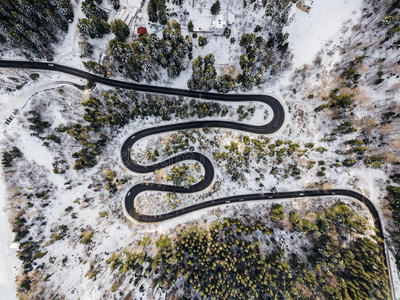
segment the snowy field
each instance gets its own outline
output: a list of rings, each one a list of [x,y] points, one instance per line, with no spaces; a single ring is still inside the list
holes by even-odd
[[[224,206],[197,212],[160,224],[150,225],[134,224],[124,218],[121,202],[127,190],[135,184],[143,182],[165,182],[166,173],[141,175],[131,174],[121,164],[118,151],[125,138],[138,130],[155,126],[193,120],[189,119],[166,122],[152,117],[133,121],[118,131],[104,150],[99,163],[95,168],[78,174],[70,169],[63,175],[53,174],[53,160],[61,155],[71,160],[71,154],[80,146],[70,136],[66,141],[72,146],[61,153],[57,147],[45,147],[40,140],[30,135],[26,120],[28,110],[38,108],[45,112],[43,117],[52,121],[53,127],[78,120],[83,110],[78,103],[90,97],[68,84],[86,84],[82,79],[62,74],[36,71],[41,76],[36,80],[30,80],[28,75],[21,72],[7,71],[0,76],[11,88],[14,84],[5,77],[19,76],[26,81],[21,89],[12,92],[0,91],[0,137],[3,145],[16,144],[23,152],[25,165],[21,164],[21,184],[26,190],[30,186],[28,172],[33,168],[37,169],[36,179],[38,183],[48,182],[55,200],[41,212],[45,215],[48,225],[45,230],[47,234],[61,222],[71,227],[71,236],[62,242],[49,245],[49,252],[58,254],[56,267],[61,265],[62,258],[68,255],[70,264],[61,272],[55,272],[50,280],[53,291],[58,289],[70,299],[75,299],[78,293],[81,299],[99,299],[109,288],[111,274],[107,268],[95,283],[84,276],[93,261],[108,259],[103,253],[110,253],[147,234],[169,233],[180,224],[194,221],[211,223],[222,215],[231,216],[241,211],[262,212],[267,205],[256,203],[250,203],[243,206]],[[306,159],[326,162],[326,188],[348,188],[364,193],[379,208],[386,231],[389,227],[383,203],[384,185],[388,179],[387,169],[370,169],[361,164],[349,169],[343,167],[327,168],[340,160],[341,156],[333,150],[349,147],[343,145],[343,137],[330,144],[325,138],[335,125],[330,115],[321,113],[316,121],[312,117],[314,110],[337,84],[339,70],[343,71],[349,61],[364,53],[362,49],[370,45],[357,45],[358,40],[368,39],[353,28],[361,21],[363,0],[307,0],[303,3],[311,8],[308,13],[293,5],[289,16],[290,24],[283,30],[289,34],[290,51],[293,55],[292,65],[274,80],[254,89],[250,93],[274,94],[283,101],[287,115],[285,128],[271,136],[274,143],[278,139],[295,141],[302,147],[309,142],[315,143],[316,147],[333,147],[332,151],[323,154],[309,151]],[[234,194],[242,194],[261,191],[260,182],[268,190],[275,188],[279,191],[299,190],[305,188],[315,188],[319,179],[316,175],[317,166],[300,178],[288,177],[278,177],[269,173],[276,162],[272,161],[251,166],[249,173],[239,182],[232,182],[223,163],[217,163],[216,174],[213,184],[207,190],[188,196],[178,195],[180,205],[185,206]],[[377,87],[367,83],[375,76],[379,54],[365,51],[366,59],[361,82],[366,88],[355,96],[358,105],[354,110],[354,122],[363,126],[366,119],[379,114],[379,99],[395,103],[395,94],[387,92],[398,82],[392,78]],[[16,299],[14,275],[18,273],[19,265],[15,250],[9,249],[14,237],[5,211],[8,207],[6,185],[1,171],[0,196],[0,223],[3,229],[0,233],[0,293],[2,299]],[[57,51],[55,62],[83,69],[82,62],[77,49],[79,36],[74,29],[78,18],[83,16],[79,6],[75,6],[75,20],[62,44]],[[221,46],[229,48],[229,40],[211,37],[206,48],[194,47],[194,57],[214,52],[221,69],[227,64],[238,61],[239,50],[234,48],[224,51]],[[246,134],[227,130],[212,131],[207,136],[208,141],[217,141],[220,148],[201,148],[200,143],[195,144],[196,149],[212,159],[213,153],[232,141],[240,143]],[[110,170],[115,171],[118,178],[130,179],[128,184],[119,186],[115,196],[103,191],[99,193],[86,187],[94,183],[104,183],[105,174]],[[165,193],[156,193],[149,195],[145,193],[140,200],[144,213],[165,212]],[[134,156],[145,158],[145,151],[157,149],[165,139],[164,135],[149,138],[138,143]],[[270,108],[253,104],[257,111],[242,122],[258,125],[268,121],[273,117]],[[178,79],[161,78],[157,85],[185,88],[192,71],[189,67]],[[95,232],[95,248],[86,247],[80,244],[78,229],[89,228]],[[316,205],[313,201],[296,200],[285,204],[287,208],[305,211]],[[251,12],[245,11],[242,23],[233,28],[232,35],[238,36],[242,27],[251,24],[254,18],[262,18],[261,13],[251,19]],[[394,267],[394,260],[391,255],[393,285],[396,299],[400,299],[400,279]],[[110,35],[95,43],[94,61],[100,59]],[[181,15],[182,20],[194,19],[202,10],[190,11],[190,0],[181,10],[189,10],[189,16]],[[388,52],[388,63],[381,68],[391,68],[397,53]],[[4,122],[17,108],[20,112],[8,127]],[[71,205],[79,217],[73,220],[64,210]],[[121,1],[121,5],[140,7],[139,1]],[[386,145],[399,138],[399,132],[394,129]],[[238,10],[238,4],[223,5],[222,9]],[[237,114],[230,114],[221,119],[237,121]],[[99,86],[93,95],[99,96],[107,87]],[[209,11],[210,1],[202,1],[204,12]],[[307,172],[305,166],[307,162],[305,157],[299,164],[302,171]],[[99,217],[99,213],[108,210],[111,214],[104,219]],[[343,54],[342,49],[350,43],[352,52]],[[294,162],[288,158],[282,163],[284,169]],[[259,181],[253,180],[260,172],[266,176]],[[229,105],[230,111],[236,111],[240,104]],[[73,178],[70,190],[65,184],[68,178]],[[160,201],[154,209],[148,202]],[[323,62],[319,65],[315,63],[317,57]],[[368,215],[365,210],[360,210],[360,214]],[[85,263],[81,263],[79,256],[84,258]],[[357,138],[356,133],[347,138]],[[80,199],[75,206],[74,199]],[[255,134],[249,137],[258,138]]]
[[[16,256],[16,249],[10,249],[10,246],[13,240],[13,236],[6,212],[5,211],[7,198],[6,189],[2,178],[0,181],[0,225],[2,229],[0,233],[0,289],[2,298],[8,300],[12,300],[17,299],[16,294],[15,279],[15,275],[18,273],[16,268],[21,266]],[[3,176],[2,171],[0,175]]]
[[[346,34],[342,34],[343,26],[350,27],[358,22],[361,15],[362,0],[339,0],[335,1],[325,0],[307,0],[304,3],[312,8],[308,13],[300,11],[293,5],[291,15],[292,20],[290,24],[286,29],[289,34],[289,40],[293,54],[293,67],[298,68],[305,64],[311,64],[320,50],[324,48],[327,43],[336,44],[350,35],[350,31]],[[337,61],[331,61],[332,65]]]

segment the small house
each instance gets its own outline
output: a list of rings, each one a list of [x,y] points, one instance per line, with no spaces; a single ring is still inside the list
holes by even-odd
[[[216,35],[223,35],[224,29],[226,28],[227,24],[225,17],[222,15],[217,15],[213,21],[212,20],[212,24],[213,34]]]
[[[147,29],[144,27],[138,27],[137,32],[137,33],[139,37],[142,36],[147,35]]]
[[[198,18],[194,20],[194,27],[193,31],[197,33],[208,33],[212,32],[211,26],[212,28],[212,22],[213,18],[209,16],[199,16]]]

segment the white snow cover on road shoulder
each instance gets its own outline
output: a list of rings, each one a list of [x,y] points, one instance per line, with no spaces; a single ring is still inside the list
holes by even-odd
[[[3,170],[0,170],[0,191],[2,191],[0,194],[0,228],[1,226],[0,235],[0,291],[1,299],[13,300],[16,299],[15,282],[15,271],[14,266],[17,266],[18,264],[16,256],[9,247],[13,240],[13,237],[7,215],[4,210],[6,203],[5,187],[2,176],[3,176]]]
[[[315,1],[304,1],[311,8],[308,14],[300,10],[296,6],[292,5],[291,16],[293,20],[287,28],[289,35],[289,39],[290,47],[293,53],[293,67],[297,68],[305,64],[310,64],[317,53],[328,41],[336,36],[342,26],[346,21],[350,20],[354,23],[358,20],[361,15],[362,0],[319,0]]]

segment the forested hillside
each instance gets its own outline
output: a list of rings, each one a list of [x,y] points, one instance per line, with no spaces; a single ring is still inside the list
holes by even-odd
[[[72,22],[74,15],[72,6],[70,0],[39,0],[35,1],[13,0],[0,0],[0,42],[11,46],[20,49],[25,56],[35,56],[51,60],[54,53],[51,44],[60,40],[63,32],[68,32],[68,23]]]

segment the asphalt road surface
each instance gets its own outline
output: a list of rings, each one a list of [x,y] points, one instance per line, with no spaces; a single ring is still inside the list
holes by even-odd
[[[124,208],[128,215],[136,221],[148,223],[164,221],[206,208],[222,205],[252,201],[267,201],[271,200],[329,196],[346,196],[364,203],[373,217],[376,226],[378,230],[377,235],[384,241],[383,229],[379,214],[374,205],[370,200],[361,194],[354,191],[343,189],[295,191],[289,192],[263,193],[254,194],[238,195],[208,201],[159,215],[144,215],[137,212],[134,207],[135,198],[140,193],[146,191],[159,191],[181,193],[192,193],[204,190],[212,183],[214,176],[214,170],[212,162],[203,154],[196,152],[188,152],[173,157],[167,160],[153,165],[143,166],[132,161],[130,151],[137,141],[152,135],[179,130],[214,127],[231,129],[258,134],[271,134],[279,130],[284,123],[285,113],[283,107],[279,101],[272,96],[262,95],[251,95],[206,93],[165,87],[145,85],[104,78],[84,71],[53,63],[48,63],[24,61],[0,61],[0,68],[15,68],[44,70],[61,72],[87,79],[91,88],[96,83],[109,86],[143,92],[187,97],[191,98],[232,102],[258,101],[270,106],[273,112],[273,119],[268,123],[260,126],[224,121],[199,121],[155,127],[139,131],[133,134],[126,140],[121,148],[121,160],[129,170],[139,173],[148,173],[158,169],[166,167],[185,160],[193,160],[202,164],[205,171],[204,179],[189,188],[152,183],[136,185],[129,190],[125,197]],[[382,244],[383,254],[385,258],[385,264],[388,269],[388,260],[383,242]]]

